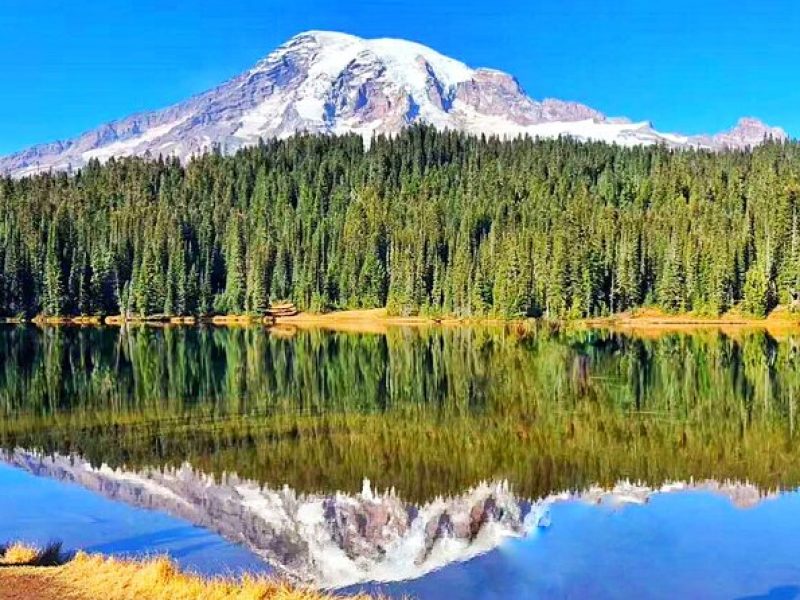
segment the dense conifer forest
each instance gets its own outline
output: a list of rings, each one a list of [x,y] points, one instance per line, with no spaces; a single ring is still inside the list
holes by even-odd
[[[55,173],[20,179],[0,179],[0,314],[6,316],[117,314],[143,315],[262,314],[273,300],[292,300],[300,309],[317,310],[387,306],[394,314],[431,314],[576,317],[613,313],[648,304],[668,310],[717,314],[735,306],[760,317],[800,288],[800,145],[769,143],[750,152],[672,151],[662,147],[626,148],[564,139],[499,141],[417,126],[392,139],[377,137],[366,149],[360,136],[329,137],[302,135],[283,141],[269,141],[227,157],[213,152],[184,165],[172,159],[112,159],[104,165],[95,161],[76,174]]]

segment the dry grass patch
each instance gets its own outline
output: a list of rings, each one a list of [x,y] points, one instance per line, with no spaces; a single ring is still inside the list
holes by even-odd
[[[0,547],[0,565],[5,566],[32,566],[36,567],[53,566],[59,565],[65,562],[66,558],[62,552],[62,544],[59,542],[52,542],[42,549],[38,549],[18,542],[8,546]]]
[[[54,551],[60,557],[60,544],[53,544],[41,551],[21,544],[7,546],[0,559],[0,564],[11,568],[6,572],[9,578],[23,574],[26,578],[39,577],[47,580],[47,585],[59,590],[60,598],[66,589],[75,598],[101,598],[105,600],[330,600],[334,597],[321,592],[265,577],[246,575],[241,578],[217,578],[209,579],[180,571],[176,564],[166,557],[138,560],[118,559],[79,552],[70,560],[60,566],[46,569],[30,568],[42,564],[42,557],[52,559]],[[0,588],[3,588],[4,569],[0,569]],[[368,600],[368,596],[355,596],[358,600]]]
[[[35,558],[37,554],[37,550],[19,543],[14,543],[1,551],[0,564],[17,566],[30,564]]]

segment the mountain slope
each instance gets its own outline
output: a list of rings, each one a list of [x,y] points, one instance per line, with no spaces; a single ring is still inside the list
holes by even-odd
[[[101,126],[74,139],[36,146],[0,160],[0,172],[18,176],[44,171],[77,169],[93,158],[105,160],[112,156],[173,154],[184,160],[218,145],[226,153],[258,142],[259,138],[286,137],[300,131],[320,133],[358,133],[368,137],[376,133],[393,133],[412,123],[423,122],[442,128],[504,136],[528,135],[546,137],[564,135],[628,145],[663,143],[673,147],[740,148],[761,143],[765,138],[786,139],[785,132],[752,119],[742,119],[734,130],[713,136],[688,136],[660,133],[648,123],[609,118],[586,105],[553,99],[537,101],[527,96],[513,76],[490,69],[474,69],[417,43],[391,39],[367,40],[341,33],[310,31],[292,38],[248,71],[211,90],[163,110],[141,113]]]

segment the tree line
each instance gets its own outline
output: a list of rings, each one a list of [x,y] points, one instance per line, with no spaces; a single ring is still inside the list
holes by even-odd
[[[375,137],[366,148],[361,136],[301,136],[264,142],[227,157],[215,151],[182,165],[177,159],[125,158],[91,162],[79,172],[0,179],[0,316],[263,314],[271,302],[288,299],[306,311],[387,306],[394,314],[432,314],[570,317],[604,315],[651,304],[667,310],[717,314],[736,306],[759,317],[789,299],[800,283],[800,144],[771,142],[750,151],[676,151],[661,147],[624,148],[600,143],[522,138],[506,141],[416,126],[394,137]]]

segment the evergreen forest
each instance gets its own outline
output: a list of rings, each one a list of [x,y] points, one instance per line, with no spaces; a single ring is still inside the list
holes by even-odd
[[[770,142],[749,151],[676,151],[663,147],[623,147],[563,139],[551,140],[483,138],[418,126],[393,137],[326,136],[298,135],[286,140],[270,140],[228,156],[214,151],[183,165],[175,159],[158,157],[112,159],[102,165],[95,160],[78,172],[0,179],[0,316],[157,315],[264,314],[272,301],[291,301],[304,311],[387,307],[392,314],[573,318],[611,314],[643,306],[713,315],[735,308],[758,317],[789,301],[800,283],[800,144]]]

